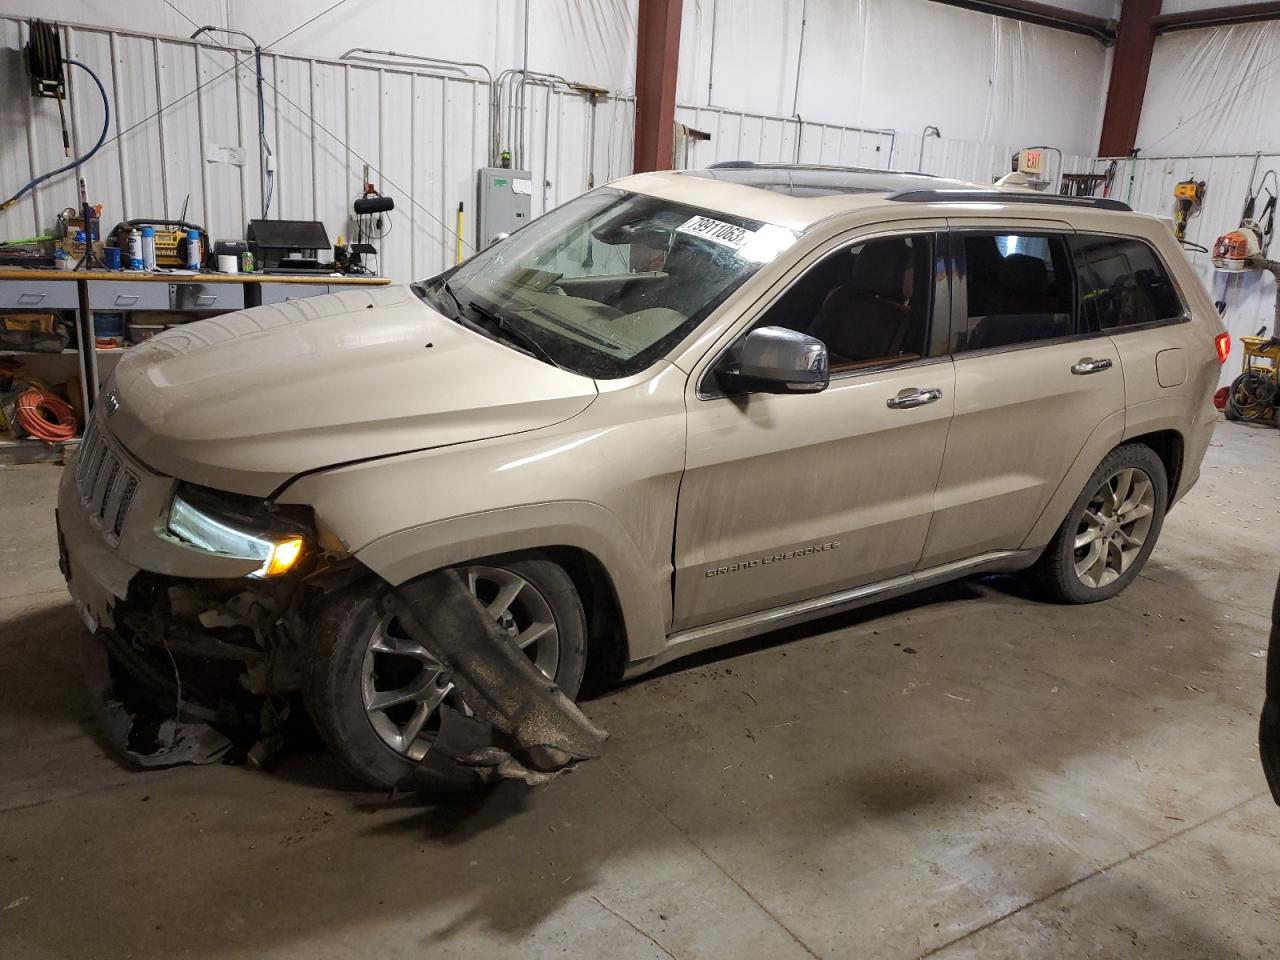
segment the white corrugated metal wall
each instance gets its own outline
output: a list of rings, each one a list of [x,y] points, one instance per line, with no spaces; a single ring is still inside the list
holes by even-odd
[[[410,67],[266,55],[263,64],[266,83],[266,129],[278,167],[271,217],[323,220],[332,239],[351,232],[350,203],[360,191],[365,161],[379,190],[397,200],[383,248],[381,271],[399,281],[433,274],[454,260],[457,204],[466,204],[468,249],[473,237],[476,171],[488,162],[489,85],[483,81],[438,75]],[[238,237],[261,210],[255,83],[251,52],[211,44],[82,26],[62,27],[65,54],[90,66],[106,84],[112,115],[107,146],[81,169],[92,201],[104,204],[104,230],[126,218],[181,216],[205,226],[213,237]],[[530,87],[526,149],[535,173],[534,214],[630,170],[635,105],[630,97],[589,98],[579,93]],[[22,95],[4,98],[0,127],[27,133],[0,143],[0,188],[12,191],[35,175],[64,164],[55,103]],[[0,216],[0,235],[16,238],[49,230],[59,210],[76,205],[76,178],[69,174],[41,186]],[[73,152],[88,150],[101,128],[100,99],[85,73],[70,67]],[[25,91],[28,85],[21,56],[27,29],[25,21],[0,16],[0,84],[9,91]],[[215,146],[244,147],[244,166],[207,160]]]
[[[711,135],[711,140],[691,140],[679,166],[696,169],[716,162],[739,159],[772,162],[799,162],[917,171],[978,183],[989,183],[1010,171],[1010,160],[1022,145],[1015,146],[899,134],[891,130],[876,130],[708,107],[677,106],[676,121]],[[1053,170],[1057,155],[1051,155],[1049,175],[1056,178],[1059,172],[1080,172],[1092,169],[1092,158],[1067,155],[1062,158],[1062,171]]]
[[[928,125],[938,125],[945,137],[985,143],[1050,143],[1076,153],[1092,151],[1097,143],[1110,59],[1108,48],[1093,38],[926,0],[703,0],[683,3],[677,94],[678,103],[781,117],[801,117],[849,127],[889,128],[918,133]]]
[[[1111,195],[1131,205],[1135,210],[1168,219],[1173,218],[1173,186],[1186,179],[1204,180],[1207,184],[1203,206],[1189,220],[1186,240],[1211,250],[1217,237],[1237,228],[1248,190],[1267,170],[1280,170],[1280,154],[1176,157],[1119,160]],[[1227,300],[1224,322],[1233,336],[1252,335],[1265,324],[1273,334],[1276,285],[1270,274],[1258,270],[1232,274],[1214,270],[1210,254],[1184,249],[1215,300]],[[1238,343],[1233,357],[1224,368],[1221,379],[1224,386],[1239,372]],[[1272,243],[1269,256],[1280,260],[1280,240]],[[1257,204],[1256,213],[1260,216],[1265,195]],[[1096,161],[1099,171],[1110,161]]]
[[[769,162],[802,162],[882,168],[890,168],[889,155],[893,140],[893,131],[876,131],[710,107],[677,106],[676,122],[710,134],[711,140],[689,140],[687,155],[680,160],[683,168],[700,168],[716,162],[728,160],[747,160]]]

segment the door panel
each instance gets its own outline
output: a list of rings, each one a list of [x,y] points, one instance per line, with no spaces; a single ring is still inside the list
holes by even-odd
[[[942,221],[916,221],[913,228],[859,238],[836,236],[816,247],[776,284],[765,307],[727,336],[724,354],[710,356],[692,378],[688,398],[686,471],[680,488],[675,545],[674,626],[682,630],[912,571],[924,545],[953,402],[954,375],[950,358],[930,359],[940,328],[944,342],[950,319],[950,294],[944,247],[936,242]],[[829,388],[821,393],[721,395],[713,368],[731,367],[736,347],[749,328],[764,325],[783,326],[821,339],[829,350],[833,373]]]
[[[1069,240],[1073,234],[1054,225],[1021,224],[1016,228],[992,229],[953,222],[955,409],[935,501],[935,513],[922,558],[924,567],[994,550],[1020,548],[1098,426],[1125,409],[1125,382],[1116,345],[1103,332],[1089,332],[1089,321],[1082,313]]]
[[[675,616],[677,629],[699,625],[911,571],[918,562],[928,528],[953,400],[953,369],[949,359],[834,380],[826,392],[812,395],[758,395],[698,401],[688,415],[687,466],[680,493],[675,549]],[[940,388],[942,399],[916,408],[890,409],[887,401],[912,388]]]
[[[922,560],[925,567],[995,549],[1018,549],[1095,428],[1110,415],[1124,409],[1124,383],[1118,351],[1108,337],[1097,337],[955,358],[955,410],[935,502],[935,513]],[[1112,366],[1086,375],[1071,372],[1083,360],[1109,360]]]

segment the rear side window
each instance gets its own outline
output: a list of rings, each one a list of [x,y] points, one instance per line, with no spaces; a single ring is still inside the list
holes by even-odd
[[[967,295],[967,314],[963,328],[957,333],[954,351],[971,351],[1018,345],[1070,336],[1079,331],[1074,305],[1075,283],[1066,238],[1058,235],[1033,235],[967,232],[957,234],[963,247]]]
[[[1101,235],[1079,235],[1074,239],[1079,275],[1082,306],[1093,329],[1108,330],[1179,318],[1185,311],[1173,282],[1153,249],[1145,242],[1130,238]]]

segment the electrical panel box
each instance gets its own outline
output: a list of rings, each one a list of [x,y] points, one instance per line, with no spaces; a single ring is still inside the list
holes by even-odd
[[[511,233],[528,223],[531,217],[532,177],[531,172],[504,168],[485,167],[478,171],[478,191],[476,249],[480,250],[490,246],[500,234]]]

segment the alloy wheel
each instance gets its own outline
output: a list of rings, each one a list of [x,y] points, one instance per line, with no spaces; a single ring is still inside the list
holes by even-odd
[[[1150,532],[1155,508],[1155,490],[1151,478],[1140,468],[1123,468],[1103,482],[1087,503],[1075,536],[1074,547],[1074,566],[1077,577],[1087,588],[1101,588],[1113,583],[1130,568],[1141,552]]]
[[[388,746],[416,761],[424,756],[438,729],[438,708],[444,703],[464,714],[471,713],[454,686],[449,671],[432,653],[407,636],[394,615],[381,616],[369,639],[362,666],[361,689],[364,707],[372,728]],[[459,569],[469,588],[512,643],[524,652],[547,677],[554,680],[559,662],[559,632],[549,603],[536,586],[514,572],[498,567],[474,566]]]

